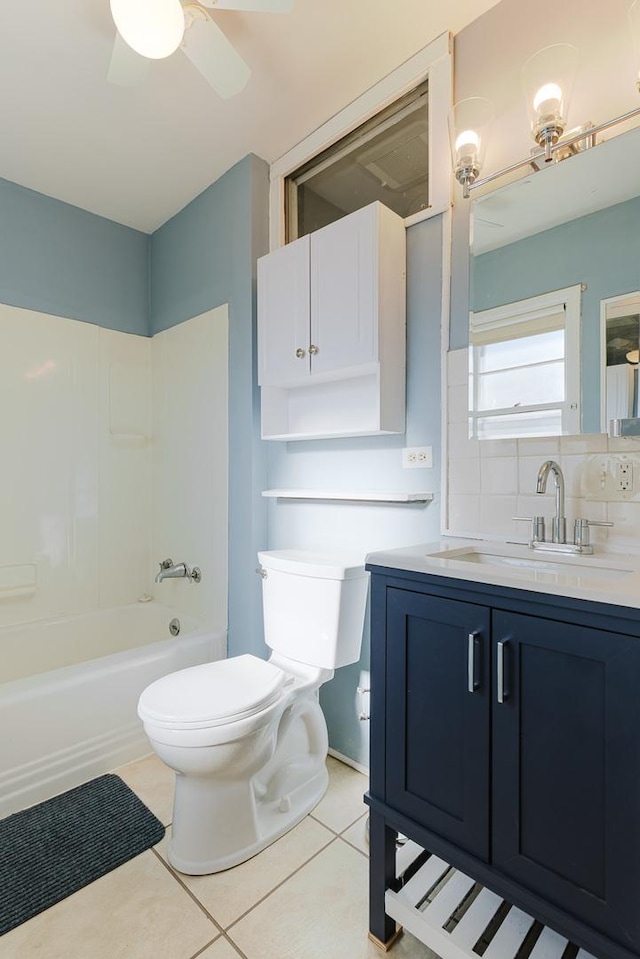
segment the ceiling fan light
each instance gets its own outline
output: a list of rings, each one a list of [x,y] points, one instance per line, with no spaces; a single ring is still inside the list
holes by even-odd
[[[161,59],[169,56],[178,48],[183,39],[185,24],[184,13],[180,0],[110,0],[112,17],[120,35],[131,48],[142,56],[152,59]]]

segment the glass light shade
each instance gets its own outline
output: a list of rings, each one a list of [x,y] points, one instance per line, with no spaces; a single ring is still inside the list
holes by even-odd
[[[640,0],[635,0],[631,4],[628,10],[628,14],[634,48],[636,77],[636,82],[640,92]]]
[[[132,49],[143,56],[152,59],[161,59],[169,56],[177,49],[183,38],[185,26],[184,12],[180,0],[110,0],[111,13],[116,26],[121,36]]]
[[[494,117],[494,110],[491,101],[481,97],[472,97],[460,101],[454,105],[449,118],[449,132],[453,166],[456,177],[464,186],[466,197],[468,187],[477,177],[484,163],[488,133]]]
[[[557,142],[567,125],[568,104],[577,66],[578,52],[574,45],[561,43],[546,47],[531,57],[522,68],[522,78],[527,109],[533,137],[540,146],[544,146],[548,150],[547,158],[551,158],[550,147]]]

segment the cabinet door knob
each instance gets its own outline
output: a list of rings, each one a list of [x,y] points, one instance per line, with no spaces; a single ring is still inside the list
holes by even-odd
[[[508,696],[508,690],[506,681],[505,666],[505,650],[508,645],[508,640],[504,640],[498,641],[497,646],[497,702],[502,705]]]
[[[304,358],[305,356],[305,350],[301,348],[297,348],[295,352],[295,356],[298,358]]]
[[[309,347],[309,354],[311,355],[315,355],[319,353],[319,347],[313,344],[312,343]]]

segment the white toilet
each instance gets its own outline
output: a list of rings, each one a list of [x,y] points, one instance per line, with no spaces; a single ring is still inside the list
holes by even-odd
[[[137,710],[155,752],[176,774],[172,833],[168,845],[168,860],[178,871],[195,875],[217,872],[247,860],[297,824],[321,799],[327,787],[326,759],[328,744],[326,723],[318,702],[319,687],[333,677],[334,669],[359,660],[369,577],[362,566],[302,551],[284,550],[258,553],[263,585],[265,643],[273,650],[268,662],[248,654],[184,669],[157,680],[142,692]]]

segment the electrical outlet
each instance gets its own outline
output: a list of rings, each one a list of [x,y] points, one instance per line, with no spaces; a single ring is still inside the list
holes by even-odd
[[[640,475],[640,456],[636,453],[623,453],[619,454],[598,454],[588,457],[581,479],[581,493],[586,499],[607,502],[621,502],[640,501],[640,484],[637,479]]]
[[[423,447],[405,448],[402,451],[402,464],[403,468],[432,468],[433,464],[432,446]]]
[[[630,462],[618,462],[616,465],[616,488],[620,491],[631,491],[633,488],[633,464]]]

